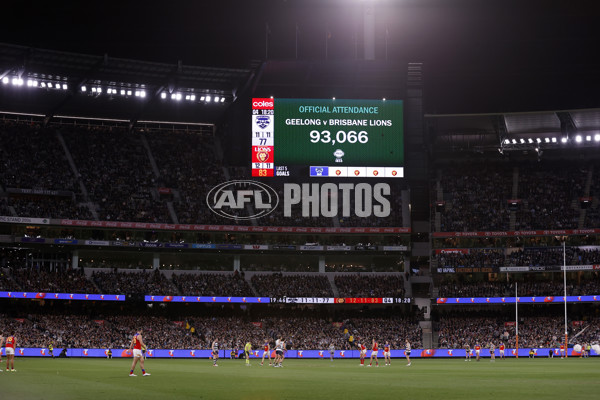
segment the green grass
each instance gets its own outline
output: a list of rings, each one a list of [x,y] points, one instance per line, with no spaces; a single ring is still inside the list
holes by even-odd
[[[221,360],[216,369],[208,359],[192,360],[150,359],[145,363],[150,377],[128,377],[131,359],[62,359],[16,358],[17,373],[0,372],[0,398],[9,400],[30,399],[146,399],[362,399],[487,399],[515,400],[520,399],[596,399],[600,388],[599,374],[600,358],[593,358],[497,360],[494,364],[488,360],[465,362],[461,359],[435,360],[414,360],[410,368],[403,359],[393,360],[393,366],[375,368],[359,367],[359,360],[286,360],[284,368],[260,367],[259,361],[253,359],[251,367],[246,367],[243,360]],[[135,373],[140,375],[139,366]]]

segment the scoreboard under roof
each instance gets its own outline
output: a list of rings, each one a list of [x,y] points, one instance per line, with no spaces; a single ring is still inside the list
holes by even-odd
[[[251,165],[253,177],[294,176],[341,178],[400,178],[404,177],[403,101],[397,100],[295,99],[253,98],[252,103],[252,150]]]

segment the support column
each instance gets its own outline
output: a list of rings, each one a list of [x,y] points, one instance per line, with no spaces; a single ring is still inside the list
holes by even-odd
[[[325,257],[323,256],[319,256],[319,263],[318,267],[319,269],[319,273],[325,273]]]
[[[79,250],[73,250],[72,254],[71,265],[72,269],[77,269],[79,264]]]
[[[153,263],[152,265],[153,269],[157,270],[160,269],[160,254],[158,253],[153,253]]]
[[[236,271],[240,271],[240,255],[236,255],[234,256],[233,265],[233,270]]]

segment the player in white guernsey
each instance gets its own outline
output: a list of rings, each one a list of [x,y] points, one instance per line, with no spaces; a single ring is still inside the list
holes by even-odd
[[[411,366],[410,353],[411,355],[411,347],[410,343],[407,338],[406,343],[405,355],[408,362],[407,366]]]
[[[283,356],[283,352],[285,344],[282,337],[281,337],[277,339],[275,343],[276,355],[273,365],[275,367],[280,367],[282,366]]]
[[[217,361],[219,357],[218,353],[219,351],[219,347],[217,339],[215,339],[215,340],[212,344],[212,350],[213,366],[218,366],[217,363]]]

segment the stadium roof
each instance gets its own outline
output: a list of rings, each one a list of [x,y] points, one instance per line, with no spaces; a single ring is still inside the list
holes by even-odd
[[[440,150],[449,149],[454,150],[495,151],[526,150],[559,148],[571,144],[579,146],[593,145],[597,147],[600,140],[600,109],[583,109],[537,112],[508,113],[424,115],[432,145]]]
[[[47,116],[70,115],[131,120],[148,119],[153,120],[199,122],[212,122],[217,121],[228,105],[237,98],[238,91],[250,82],[255,68],[225,68],[190,66],[180,62],[169,64],[103,56],[80,54],[5,44],[0,44],[0,78],[7,90],[2,90],[0,97],[0,111],[30,112]],[[12,79],[20,79],[20,86],[25,86],[25,82],[35,81],[37,90],[32,91],[25,87],[10,88]],[[181,101],[170,102],[173,94],[181,94]],[[211,102],[205,102],[203,96],[210,96]],[[215,96],[219,98],[219,104],[213,104]],[[92,89],[102,88],[102,93],[98,92]],[[189,100],[192,95],[194,100]]]

